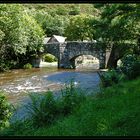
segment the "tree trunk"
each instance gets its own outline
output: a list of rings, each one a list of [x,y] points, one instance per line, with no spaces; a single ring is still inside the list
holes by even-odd
[[[111,61],[108,62],[107,68],[112,69],[110,68],[116,69],[117,67],[117,61],[119,61],[113,58],[109,60]]]
[[[110,68],[115,68],[113,69],[117,68],[117,62],[119,58],[116,58],[116,53],[119,53],[117,52],[116,51],[116,50],[114,46],[113,45],[111,52],[109,59],[108,58],[107,68],[112,69]]]

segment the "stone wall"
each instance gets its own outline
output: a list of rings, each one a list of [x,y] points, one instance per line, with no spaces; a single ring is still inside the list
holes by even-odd
[[[75,68],[75,60],[78,56],[85,55],[91,55],[99,59],[100,66],[101,70],[103,68],[105,68],[106,62],[106,51],[100,47],[97,46],[97,43],[93,42],[76,42],[72,41],[74,42],[57,43],[49,43],[45,45],[45,51],[43,52],[50,53],[56,57],[58,58],[58,68]]]

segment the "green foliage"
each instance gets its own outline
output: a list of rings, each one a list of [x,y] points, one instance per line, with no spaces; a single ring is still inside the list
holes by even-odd
[[[57,115],[57,110],[56,101],[55,101],[51,91],[49,91],[44,94],[45,95],[39,96],[41,95],[36,95],[30,94],[30,98],[32,102],[25,107],[29,110],[29,115],[31,115],[33,123],[35,126],[39,126],[48,125],[52,123]]]
[[[29,63],[26,64],[22,67],[25,69],[32,69],[32,65]]]
[[[80,5],[79,7],[77,6],[72,6],[70,12],[69,10],[69,15],[76,15],[80,14]]]
[[[130,79],[134,79],[140,76],[140,61],[137,61],[133,64],[131,72]]]
[[[139,45],[138,45],[140,33],[139,9],[140,8],[139,4],[76,4],[78,5],[72,4],[44,4],[46,5],[38,4],[37,5],[31,4],[25,4],[21,5],[17,4],[2,4],[0,7],[0,46],[1,65],[0,69],[4,70],[8,68],[14,68],[20,66],[22,62],[23,64],[28,63],[32,55],[38,55],[42,50],[43,52],[42,44],[43,30],[47,36],[58,35],[65,35],[68,40],[81,40],[79,41],[87,40],[91,40],[95,39],[100,41],[104,43],[104,47],[113,47],[113,54],[112,58],[116,61],[126,54],[129,50],[139,55]],[[11,59],[14,62],[10,63]],[[128,45],[121,45],[123,44],[130,44]],[[135,44],[135,47],[131,46]]]
[[[139,75],[140,77],[140,60],[134,55],[130,55],[132,54],[128,55],[127,55],[122,58],[122,64],[121,68],[123,72],[128,78],[129,79],[134,79],[138,77]]]
[[[77,110],[76,109],[78,108],[75,108],[79,106],[78,105],[85,100],[85,96],[82,92],[82,91],[76,89],[74,84],[73,80],[71,80],[70,85],[66,85],[65,88],[66,89],[61,90],[62,95],[61,102],[61,106],[60,110],[62,113],[62,114],[66,115],[72,113],[73,109]]]
[[[9,61],[3,60],[4,59],[0,59],[0,65],[1,63],[0,67],[0,71],[7,71],[12,68],[13,68],[13,66],[17,64],[17,62],[13,60]]]
[[[3,40],[4,36],[5,36],[4,32],[0,29],[0,41]]]
[[[9,126],[9,120],[12,114],[11,110],[11,106],[8,102],[6,98],[3,94],[3,93],[0,92],[0,130],[4,129],[4,128]]]
[[[140,99],[140,79],[135,79],[137,80],[130,81],[126,81],[117,85],[115,85],[112,87],[106,88],[103,93],[96,94],[96,96],[92,97],[87,97],[87,100],[81,104],[81,105],[77,111],[68,116],[66,116],[60,119],[52,125],[50,127],[46,126],[46,127],[35,128],[29,123],[27,128],[27,123],[24,123],[20,122],[20,129],[15,129],[15,132],[13,129],[5,134],[5,136],[8,135],[13,135],[18,136],[16,135],[29,136],[139,136],[140,134],[140,122],[139,124],[140,118],[140,105],[139,107]],[[13,132],[12,134],[10,133]]]
[[[100,73],[99,71],[99,75],[101,80],[101,86],[104,87],[108,87],[114,85],[112,84],[117,84],[121,81],[125,79],[125,77],[123,73],[115,72],[117,71],[113,69],[111,70],[110,70],[104,73]]]
[[[93,4],[23,4],[26,8],[32,11],[43,11],[53,16],[55,15],[66,16],[72,11],[75,11],[75,13],[79,13],[80,11],[80,14],[95,15],[99,12],[96,10],[98,9],[94,8]],[[60,9],[61,13],[58,12]]]
[[[64,35],[64,31],[65,27],[67,24],[69,20],[67,17],[63,16],[55,15],[57,14],[53,15],[47,14],[46,12],[40,11],[41,12],[36,12],[34,16],[34,17],[36,20],[40,25],[43,29],[44,31],[47,35],[47,36],[51,36],[50,37],[55,34],[56,35]]]
[[[29,61],[30,57],[34,54],[38,54],[42,49],[42,43],[43,31],[39,25],[37,23],[34,18],[28,15],[25,10],[23,6],[18,4],[1,4],[0,7],[0,19],[1,17],[0,24],[0,30],[1,28],[0,35],[0,49],[1,61],[2,65],[1,64],[1,70],[4,70],[5,68],[6,67],[13,68],[18,64],[22,62],[25,63],[24,61]],[[6,65],[9,64],[10,64],[10,66]],[[4,66],[4,68],[2,67],[3,66]],[[12,60],[12,64],[11,62]]]
[[[50,54],[45,54],[43,57],[44,61],[47,62],[53,62],[57,61],[57,58],[54,56]]]
[[[55,99],[53,93],[50,91],[46,92],[45,94],[41,95],[35,94],[37,95],[31,94],[30,95],[31,103],[30,103],[25,107],[30,111],[28,111],[31,116],[33,124],[33,125],[38,126],[50,125],[50,124],[54,123],[55,120],[62,116],[64,116],[70,114],[75,110],[77,110],[78,105],[85,100],[85,96],[81,93],[78,93],[75,88],[73,82],[71,82],[70,87],[68,86],[63,90],[62,91],[62,97],[58,98]]]
[[[68,11],[67,13],[68,8],[67,10],[65,6],[61,7],[63,6],[59,7],[56,9],[56,14],[59,15],[67,15]]]
[[[112,48],[112,58],[111,56],[112,62],[114,62],[121,58],[130,51],[134,50],[137,47],[133,47],[134,45],[137,46],[137,41],[139,37],[140,33],[140,20],[137,18],[140,14],[139,10],[138,12],[139,6],[139,4],[103,4],[99,5],[96,5],[96,9],[97,7],[100,11],[100,18],[95,22],[93,19],[93,25],[96,29],[95,34],[96,40],[102,41],[104,44],[106,48]],[[108,65],[108,67],[112,67],[112,65],[114,65],[113,67],[116,67],[115,62],[114,64],[110,62]]]
[[[68,38],[66,39],[72,41],[75,40],[73,41],[81,40],[79,41],[88,40],[93,40],[93,34],[94,30],[93,26],[92,29],[89,23],[93,18],[94,20],[94,17],[93,16],[85,15],[77,15],[72,17],[71,16],[70,21],[68,25],[65,30],[65,36]]]

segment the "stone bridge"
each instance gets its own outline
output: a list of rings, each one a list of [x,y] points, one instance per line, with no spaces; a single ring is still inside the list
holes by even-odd
[[[91,55],[99,60],[99,67],[100,69],[104,69],[106,66],[109,56],[109,51],[107,51],[100,46],[99,47],[98,43],[92,42],[84,42],[70,41],[72,42],[56,43],[50,43],[44,44],[44,53],[49,53],[53,55],[57,58],[58,58],[58,68],[75,68],[75,60],[78,56],[85,55]]]

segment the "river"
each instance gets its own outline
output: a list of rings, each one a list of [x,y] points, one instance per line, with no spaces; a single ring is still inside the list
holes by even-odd
[[[85,68],[83,69],[70,70],[58,69],[55,67],[47,67],[45,68],[35,68],[28,70],[18,69],[20,70],[13,70],[10,72],[0,73],[0,90],[3,91],[7,98],[12,104],[16,106],[26,104],[28,101],[28,94],[31,93],[44,94],[42,93],[48,90],[49,90],[53,91],[55,95],[59,94],[59,91],[63,88],[65,84],[69,84],[71,80],[73,80],[75,85],[75,86],[79,87],[88,93],[95,93],[95,91],[99,90],[99,82],[100,80],[96,70],[90,69]],[[21,118],[25,115],[21,115],[26,111],[20,107],[18,111],[20,115],[17,117]]]

